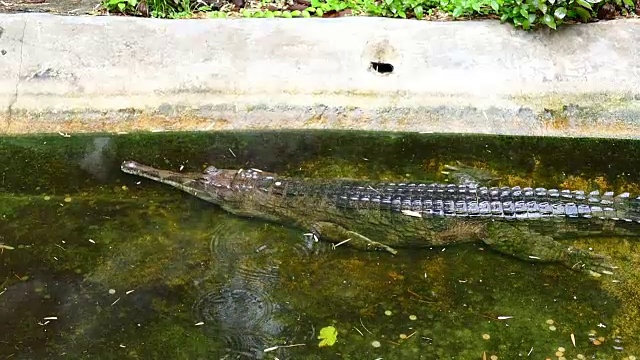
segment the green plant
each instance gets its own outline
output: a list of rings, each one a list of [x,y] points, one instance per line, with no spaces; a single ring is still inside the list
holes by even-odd
[[[105,0],[103,3],[104,8],[111,12],[115,12],[116,11],[125,14],[131,14],[136,13],[136,8],[138,4],[138,0]]]
[[[525,29],[529,29],[537,25],[544,25],[555,30],[560,25],[568,20],[587,22],[596,17],[598,8],[607,3],[612,3],[611,1],[595,0],[493,0],[492,7],[500,16],[503,22],[507,21],[511,22],[516,26]],[[615,0],[614,3],[620,7],[626,6],[633,8],[633,0]]]

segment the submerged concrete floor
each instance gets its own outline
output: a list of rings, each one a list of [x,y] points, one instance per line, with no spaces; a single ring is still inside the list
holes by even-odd
[[[640,19],[619,20],[567,27],[560,31],[525,32],[495,21],[433,22],[370,18],[308,19],[162,20],[121,17],[69,17],[41,14],[0,14],[0,132],[7,134],[46,132],[122,132],[140,130],[287,129],[343,129],[609,137],[640,138],[640,60]]]

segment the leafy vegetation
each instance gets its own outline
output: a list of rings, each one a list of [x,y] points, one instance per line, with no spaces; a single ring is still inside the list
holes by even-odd
[[[588,22],[598,19],[609,19],[619,16],[626,16],[635,12],[640,14],[640,0],[296,0],[285,5],[274,0],[260,0],[246,3],[242,0],[212,3],[208,0],[131,0],[103,0],[104,7],[108,12],[166,18],[202,17],[219,18],[234,17],[261,18],[332,17],[362,15],[402,18],[450,20],[466,18],[498,18],[503,22],[507,22],[526,30],[537,27],[545,27],[556,29],[564,23],[579,22]]]

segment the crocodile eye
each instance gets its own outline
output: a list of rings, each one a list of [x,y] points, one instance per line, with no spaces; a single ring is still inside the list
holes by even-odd
[[[219,170],[214,166],[208,166],[204,171],[205,174],[214,174],[218,172]]]

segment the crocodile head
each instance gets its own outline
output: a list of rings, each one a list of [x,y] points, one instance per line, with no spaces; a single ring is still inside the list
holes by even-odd
[[[221,204],[234,193],[232,184],[239,170],[218,169],[211,166],[205,169],[204,173],[180,173],[166,170],[158,169],[132,161],[124,161],[121,165],[121,170],[126,173],[147,178],[162,183],[175,187],[201,199],[216,204]]]

